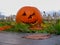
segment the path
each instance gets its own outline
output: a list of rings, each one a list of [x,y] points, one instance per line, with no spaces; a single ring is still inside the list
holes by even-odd
[[[22,38],[21,37],[27,34],[22,33],[24,34],[20,33],[12,33],[4,32],[0,32],[0,45],[60,45],[60,36],[54,36],[48,39],[42,40],[34,40]]]

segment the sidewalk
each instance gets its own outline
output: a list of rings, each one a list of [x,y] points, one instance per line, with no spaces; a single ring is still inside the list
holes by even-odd
[[[4,32],[0,32],[0,45],[60,45],[60,35],[58,36],[54,36],[48,39],[42,40],[34,40],[22,38],[20,37],[27,35],[24,33],[12,33]]]

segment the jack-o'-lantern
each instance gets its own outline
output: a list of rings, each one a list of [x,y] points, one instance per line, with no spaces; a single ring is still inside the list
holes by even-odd
[[[22,7],[17,13],[16,18],[16,22],[19,23],[21,22],[26,23],[33,24],[37,22],[40,23],[42,22],[42,16],[40,12],[37,8],[29,6],[24,6],[26,7]]]

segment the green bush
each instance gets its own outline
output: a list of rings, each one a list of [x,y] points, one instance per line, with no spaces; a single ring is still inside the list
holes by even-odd
[[[0,26],[7,25],[11,25],[13,27],[4,31],[16,32],[29,33],[44,33],[55,34],[59,34],[60,36],[60,20],[58,20],[55,24],[54,22],[52,23],[45,22],[44,24],[50,25],[48,27],[44,28],[41,30],[31,30],[28,28],[32,25],[28,24],[20,23],[19,24],[15,23],[12,24],[14,25],[10,24],[13,22],[0,22]]]
[[[4,31],[6,31],[17,32],[29,33],[32,33],[32,31],[27,28],[29,28],[29,24],[19,23],[20,24],[15,23],[17,24],[13,25],[13,27],[7,30]]]
[[[60,22],[58,23],[56,23],[54,27],[56,32],[56,34],[60,35]]]

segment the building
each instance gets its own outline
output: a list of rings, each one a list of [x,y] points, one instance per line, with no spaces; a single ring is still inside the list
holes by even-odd
[[[7,17],[6,16],[6,21],[15,21],[15,17],[17,17],[15,15],[11,15]]]
[[[0,12],[0,20],[4,20],[5,16]]]

